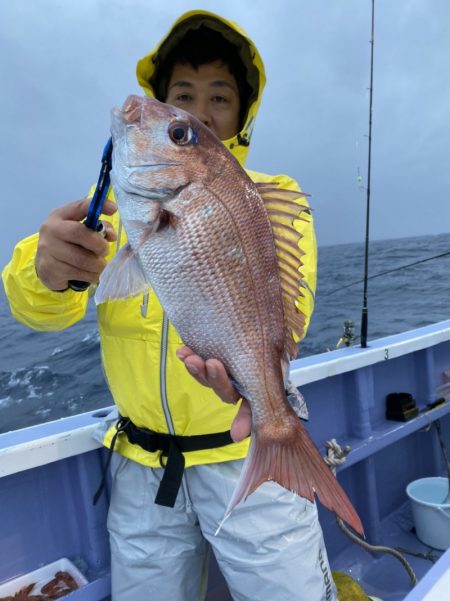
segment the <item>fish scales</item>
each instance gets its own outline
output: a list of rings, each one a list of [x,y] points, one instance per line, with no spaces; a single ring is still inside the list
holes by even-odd
[[[219,358],[250,404],[252,411],[252,433],[249,453],[224,519],[230,514],[234,507],[266,480],[273,480],[288,489],[313,501],[315,492],[323,504],[362,534],[362,525],[351,503],[323,460],[317,448],[287,401],[284,382],[289,359],[286,338],[284,298],[290,295],[283,291],[272,226],[261,194],[270,195],[270,186],[260,192],[234,158],[212,132],[188,113],[150,98],[130,96],[122,109],[113,111],[112,133],[114,150],[112,180],[120,214],[129,240],[102,275],[96,297],[97,302],[121,298],[153,289],[172,323],[186,345],[203,358]],[[292,210],[292,192],[277,190],[272,200],[276,206],[285,198],[287,209]],[[292,253],[292,232],[280,242]]]
[[[284,334],[279,280],[268,219],[256,202],[248,203],[246,218],[238,220],[233,218],[235,194],[229,194],[228,204],[210,191],[192,186],[185,189],[176,202],[183,205],[184,211],[173,231],[165,230],[151,238],[142,253],[142,262],[148,264],[152,274],[152,286],[184,342],[197,353],[205,358],[214,357],[221,359],[228,370],[253,398],[260,398],[268,392],[261,377],[275,356],[273,348],[277,341],[281,354]],[[277,380],[281,377],[281,366],[277,360]],[[177,238],[177,251],[173,250],[173,236]],[[249,189],[246,197],[255,196],[254,191]],[[260,369],[253,366],[256,357]],[[254,230],[251,223],[258,225]],[[177,207],[170,207],[177,213]],[[209,209],[205,215],[204,206]]]

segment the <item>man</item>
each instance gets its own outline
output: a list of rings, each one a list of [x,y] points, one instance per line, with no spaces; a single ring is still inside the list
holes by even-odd
[[[239,476],[247,452],[250,427],[250,409],[233,388],[221,363],[213,358],[205,362],[185,347],[152,292],[143,296],[98,306],[98,316],[105,373],[121,418],[117,424],[107,423],[100,436],[103,443],[114,450],[111,463],[112,487],[108,524],[110,534],[113,600],[121,601],[161,600],[190,601],[204,599],[209,550],[211,546],[234,599],[241,601],[273,599],[311,601],[336,599],[315,505],[270,481],[263,484],[231,514],[218,534],[214,535]],[[255,46],[237,26],[218,16],[202,11],[192,11],[182,16],[157,48],[137,63],[137,78],[145,93],[190,111],[215,133],[240,162],[244,164],[265,80],[263,63]],[[34,329],[55,330],[68,327],[83,317],[89,293],[70,290],[69,280],[80,280],[95,284],[105,266],[125,240],[113,202],[104,204],[105,239],[81,225],[90,201],[81,200],[53,211],[37,235],[20,242],[2,276],[14,316]],[[316,271],[316,247],[311,217],[296,223],[302,237],[304,292],[297,301],[308,322],[313,308]],[[200,447],[182,452],[185,469],[179,488],[171,453],[155,440],[177,440],[177,447],[192,435],[201,441]],[[274,176],[248,171],[254,181],[277,183],[280,187],[299,190],[295,181],[284,175]]]

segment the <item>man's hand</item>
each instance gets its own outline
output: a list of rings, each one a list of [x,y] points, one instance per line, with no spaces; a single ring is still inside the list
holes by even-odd
[[[200,383],[207,387],[211,387],[216,394],[225,402],[235,404],[241,397],[237,390],[235,389],[230,380],[223,364],[218,359],[210,359],[205,362],[202,358],[194,354],[192,350],[187,347],[182,347],[177,351],[177,355],[184,363],[186,368],[193,377]],[[231,427],[231,437],[236,442],[241,441],[250,434],[251,428],[251,411],[250,406],[247,400],[243,397],[241,405]]]
[[[60,291],[67,289],[69,280],[75,280],[96,283],[106,264],[104,257],[108,254],[108,242],[118,239],[111,224],[104,223],[106,233],[104,237],[86,227],[81,221],[86,217],[90,203],[90,199],[85,199],[74,202],[52,211],[40,229],[38,246],[35,265],[37,274],[42,283],[51,290]],[[116,205],[109,201],[105,201],[102,212],[107,215],[112,215],[117,209]]]

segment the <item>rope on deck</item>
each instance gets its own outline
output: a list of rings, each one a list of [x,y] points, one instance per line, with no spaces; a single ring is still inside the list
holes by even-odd
[[[337,523],[342,532],[354,542],[369,552],[376,552],[387,553],[399,560],[407,572],[414,586],[417,584],[418,580],[411,566],[404,556],[400,552],[393,548],[387,546],[377,545],[371,545],[352,532],[344,523],[340,518],[336,516]],[[327,449],[327,455],[323,458],[336,477],[336,467],[346,462],[346,457],[352,449],[348,446],[342,447],[337,443],[336,439],[332,439],[324,444]]]

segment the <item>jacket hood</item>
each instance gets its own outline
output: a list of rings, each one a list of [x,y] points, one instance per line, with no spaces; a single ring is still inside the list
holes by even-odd
[[[260,107],[262,92],[266,82],[264,66],[260,54],[251,40],[238,25],[222,17],[210,12],[197,10],[184,13],[174,24],[169,32],[151,52],[138,61],[136,72],[138,82],[146,95],[155,96],[155,91],[152,81],[156,71],[164,61],[168,53],[184,36],[188,30],[205,26],[221,33],[225,38],[236,46],[247,73],[247,81],[251,90],[241,131],[232,138],[222,141],[225,145],[239,161],[241,165],[245,164],[257,111]]]

